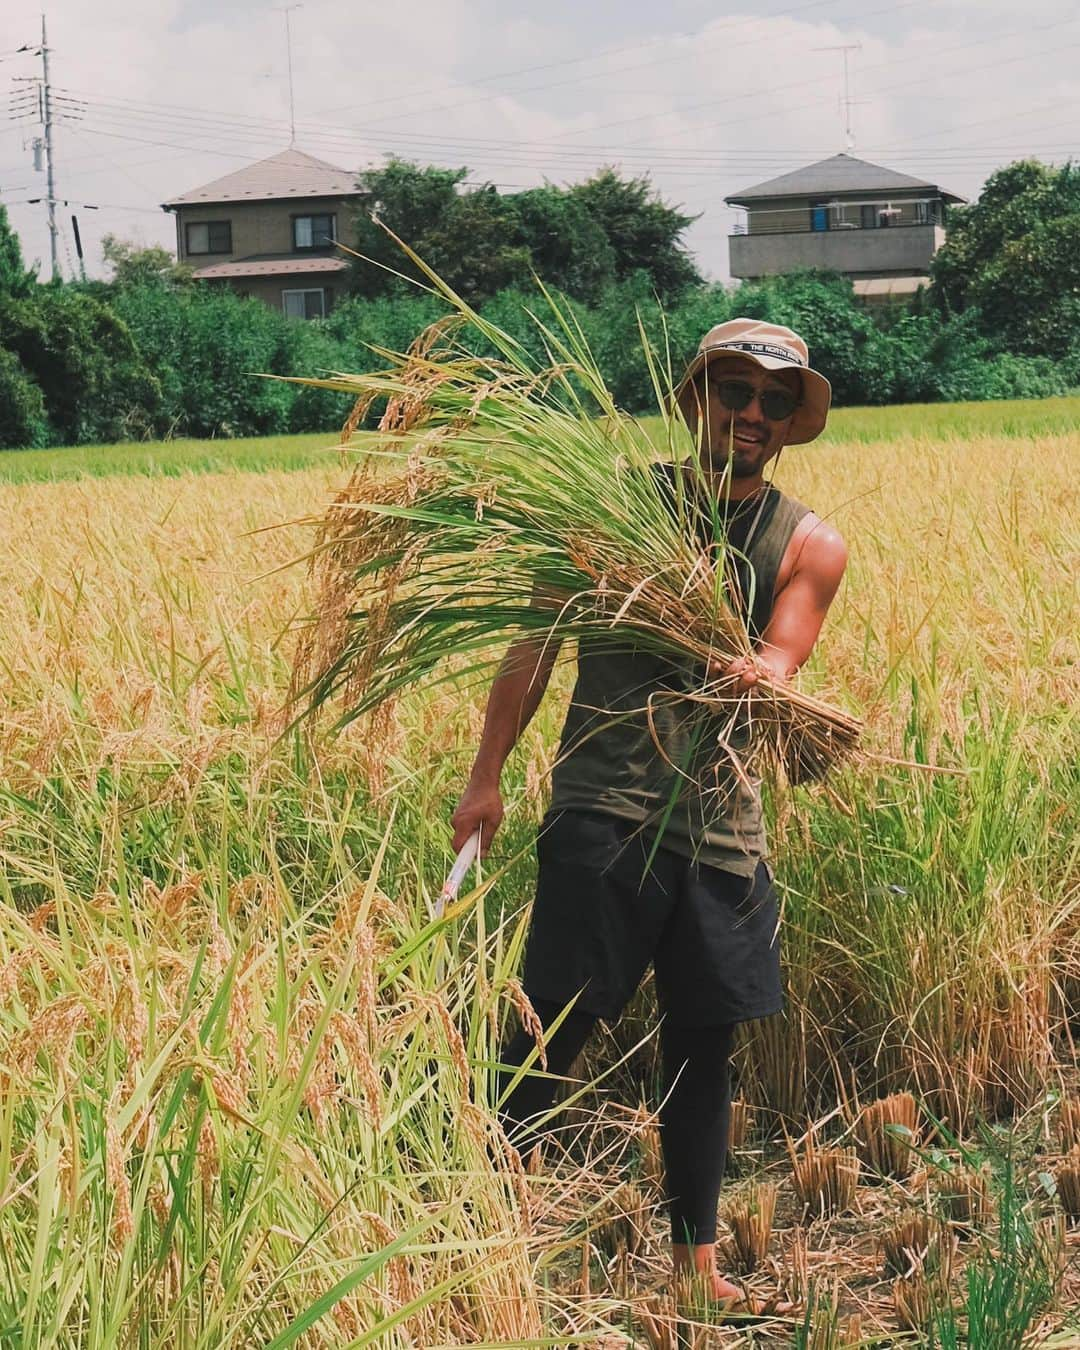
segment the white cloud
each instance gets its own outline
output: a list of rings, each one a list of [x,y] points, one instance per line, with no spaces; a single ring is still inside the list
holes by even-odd
[[[689,235],[706,270],[726,275],[727,235],[734,219],[722,199],[734,190],[842,148],[839,54],[818,49],[859,42],[852,59],[858,153],[971,196],[993,165],[1032,151],[1064,159],[1080,108],[1080,17],[1071,5],[1045,0],[1019,11],[992,0],[932,0],[863,6],[861,18],[840,0],[792,4],[770,16],[688,0],[678,8],[680,32],[664,32],[655,5],[494,7],[485,0],[415,0],[408,6],[357,6],[349,0],[309,0],[292,14],[298,133],[300,147],[346,167],[361,166],[394,148],[416,159],[471,166],[475,175],[509,186],[580,178],[605,161],[650,173],[662,193],[702,216]],[[157,206],[168,197],[281,148],[289,137],[281,11],[264,2],[194,7],[179,1],[53,0],[48,13],[55,85],[66,101],[57,133],[58,188],[77,208],[90,270],[100,274],[100,237],[106,231],[172,246],[173,223]],[[45,193],[27,147],[34,125],[0,123],[0,189],[30,259],[49,255],[43,206],[24,203]],[[0,19],[0,56],[38,36],[39,10],[27,0],[9,0]],[[40,63],[24,58],[0,63],[0,85],[37,72]],[[602,48],[622,48],[601,59],[579,60]],[[60,213],[68,237],[71,205]],[[69,271],[67,237],[60,259]]]

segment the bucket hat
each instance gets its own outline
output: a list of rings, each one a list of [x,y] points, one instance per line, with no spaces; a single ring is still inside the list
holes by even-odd
[[[688,422],[696,421],[697,403],[693,382],[701,371],[715,362],[735,358],[749,359],[769,371],[795,369],[800,373],[802,386],[800,402],[792,415],[786,444],[802,444],[814,440],[824,428],[831,401],[831,385],[825,377],[810,367],[808,349],[804,340],[792,330],[783,326],[746,318],[736,318],[715,326],[706,333],[672,397]]]

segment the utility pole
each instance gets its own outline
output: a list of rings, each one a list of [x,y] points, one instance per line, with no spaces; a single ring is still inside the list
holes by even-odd
[[[54,281],[60,277],[58,259],[58,229],[56,221],[56,201],[52,128],[53,118],[49,66],[49,50],[47,45],[46,20],[43,12],[42,21],[41,53],[43,65],[43,111],[47,185],[47,205],[51,258],[51,276]]]
[[[855,137],[852,125],[852,107],[854,101],[851,96],[849,62],[849,53],[862,49],[860,43],[824,47],[815,50],[821,51],[838,51],[842,54],[843,72],[843,82],[842,109],[844,129],[845,151],[850,154],[855,148]]]

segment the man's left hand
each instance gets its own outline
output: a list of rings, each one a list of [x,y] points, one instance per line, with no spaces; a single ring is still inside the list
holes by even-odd
[[[710,660],[708,664],[709,679],[722,679],[734,681],[734,692],[740,694],[748,692],[756,687],[761,679],[773,681],[783,680],[787,677],[771,663],[759,652],[738,657],[731,661]]]

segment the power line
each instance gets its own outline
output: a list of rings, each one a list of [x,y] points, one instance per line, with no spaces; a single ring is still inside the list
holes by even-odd
[[[1010,32],[994,34],[966,43],[947,48],[939,48],[934,56],[967,50],[994,41],[1048,31],[1077,21],[1078,15],[1074,14],[1068,18],[1038,27],[1026,27]],[[717,100],[706,100],[680,111],[693,111],[707,107],[713,107],[751,96],[762,96],[820,84],[820,80],[816,78],[754,91]],[[562,133],[559,139],[641,122],[657,115],[649,113],[618,120],[593,127]],[[908,64],[914,60],[926,60],[925,56],[921,54],[873,64],[862,68],[863,76],[869,71],[885,69]],[[920,83],[928,79],[939,79],[943,72],[930,72],[920,79],[890,86],[876,92],[887,92],[889,88],[909,87],[913,83]],[[795,110],[790,108],[758,111],[751,120],[759,120]],[[1044,50],[1027,55],[991,63],[987,66],[972,68],[977,70],[1045,54]],[[708,128],[733,124],[721,121],[703,125]],[[662,118],[676,114],[659,114]],[[1062,50],[1058,48],[1046,50]]]
[[[524,87],[524,89],[490,94],[450,104],[431,106],[402,113],[389,114],[383,117],[367,120],[366,126],[419,115],[428,116],[504,97],[518,97],[522,94],[549,90],[579,83],[578,79]],[[890,0],[890,3],[878,9],[859,13],[858,17],[862,19],[926,4],[925,0]],[[621,74],[636,70],[670,63],[684,58],[684,53],[679,52],[657,60],[619,68],[608,74]],[[765,35],[727,44],[725,50],[751,45],[767,39],[770,35]],[[753,19],[732,21],[738,23],[756,23],[762,21],[757,17]],[[776,18],[788,16],[781,12],[767,17]],[[602,78],[601,74],[585,78]]]
[[[384,133],[365,133],[361,135],[349,128],[335,128],[323,126],[308,132],[308,140],[318,140],[321,144],[352,148],[360,139],[378,144],[400,145],[404,141],[417,144],[424,148],[435,145],[475,148],[477,153],[485,153],[496,147],[511,150],[522,160],[541,156],[563,158],[589,156],[595,152],[622,160],[665,157],[669,163],[676,159],[683,159],[696,164],[713,163],[733,163],[740,152],[730,152],[722,159],[699,152],[674,151],[667,147],[653,146],[602,147],[581,145],[569,146],[562,140],[542,142],[515,142],[490,138],[433,138],[417,133],[402,133],[388,136]],[[218,139],[222,135],[250,144],[254,136],[270,136],[277,122],[256,120],[247,115],[238,115],[235,119],[223,114],[206,114],[194,109],[186,109],[186,117],[196,134],[214,134]],[[121,106],[137,107],[146,118],[157,120],[167,117],[171,125],[175,125],[175,114],[163,111],[171,105],[136,104],[132,101],[121,102],[113,100],[106,106],[102,103],[102,113]],[[780,92],[800,86],[785,85],[772,89],[750,91],[730,97],[720,102],[731,102],[770,93]],[[1032,59],[1045,53],[1038,51],[972,68],[976,70]],[[943,50],[947,52],[963,50],[1015,34],[1000,34]],[[755,114],[753,119],[737,119],[712,125],[735,125],[740,121],[752,120],[796,110],[788,107],[768,112]],[[941,77],[940,70],[912,81],[901,82],[886,89],[906,87]],[[881,62],[867,69],[894,68],[920,58],[908,57],[895,61]],[[244,122],[253,124],[248,134],[242,135]],[[1036,30],[1024,30],[1037,32],[1062,25],[1055,23]],[[763,156],[751,153],[746,155],[759,163]],[[111,113],[106,120],[119,121],[119,114]],[[665,116],[693,109],[678,109]],[[817,79],[802,83],[818,85]],[[199,130],[203,126],[207,127],[205,133]],[[82,100],[88,106],[91,100]]]
[[[469,84],[484,84],[504,79],[606,59],[612,56],[657,45],[701,36],[710,25],[705,25],[699,29],[678,33],[669,33],[634,43],[606,49],[586,56],[573,57],[472,79]],[[357,112],[406,98],[414,99],[446,89],[462,87],[460,83],[433,87],[418,91],[411,90],[408,94],[387,96],[359,104],[346,105],[322,110],[325,115],[341,112]],[[724,28],[770,19],[789,17],[809,9],[817,8],[834,0],[810,0],[806,4],[790,9],[758,15],[751,19],[735,19],[718,26]]]

